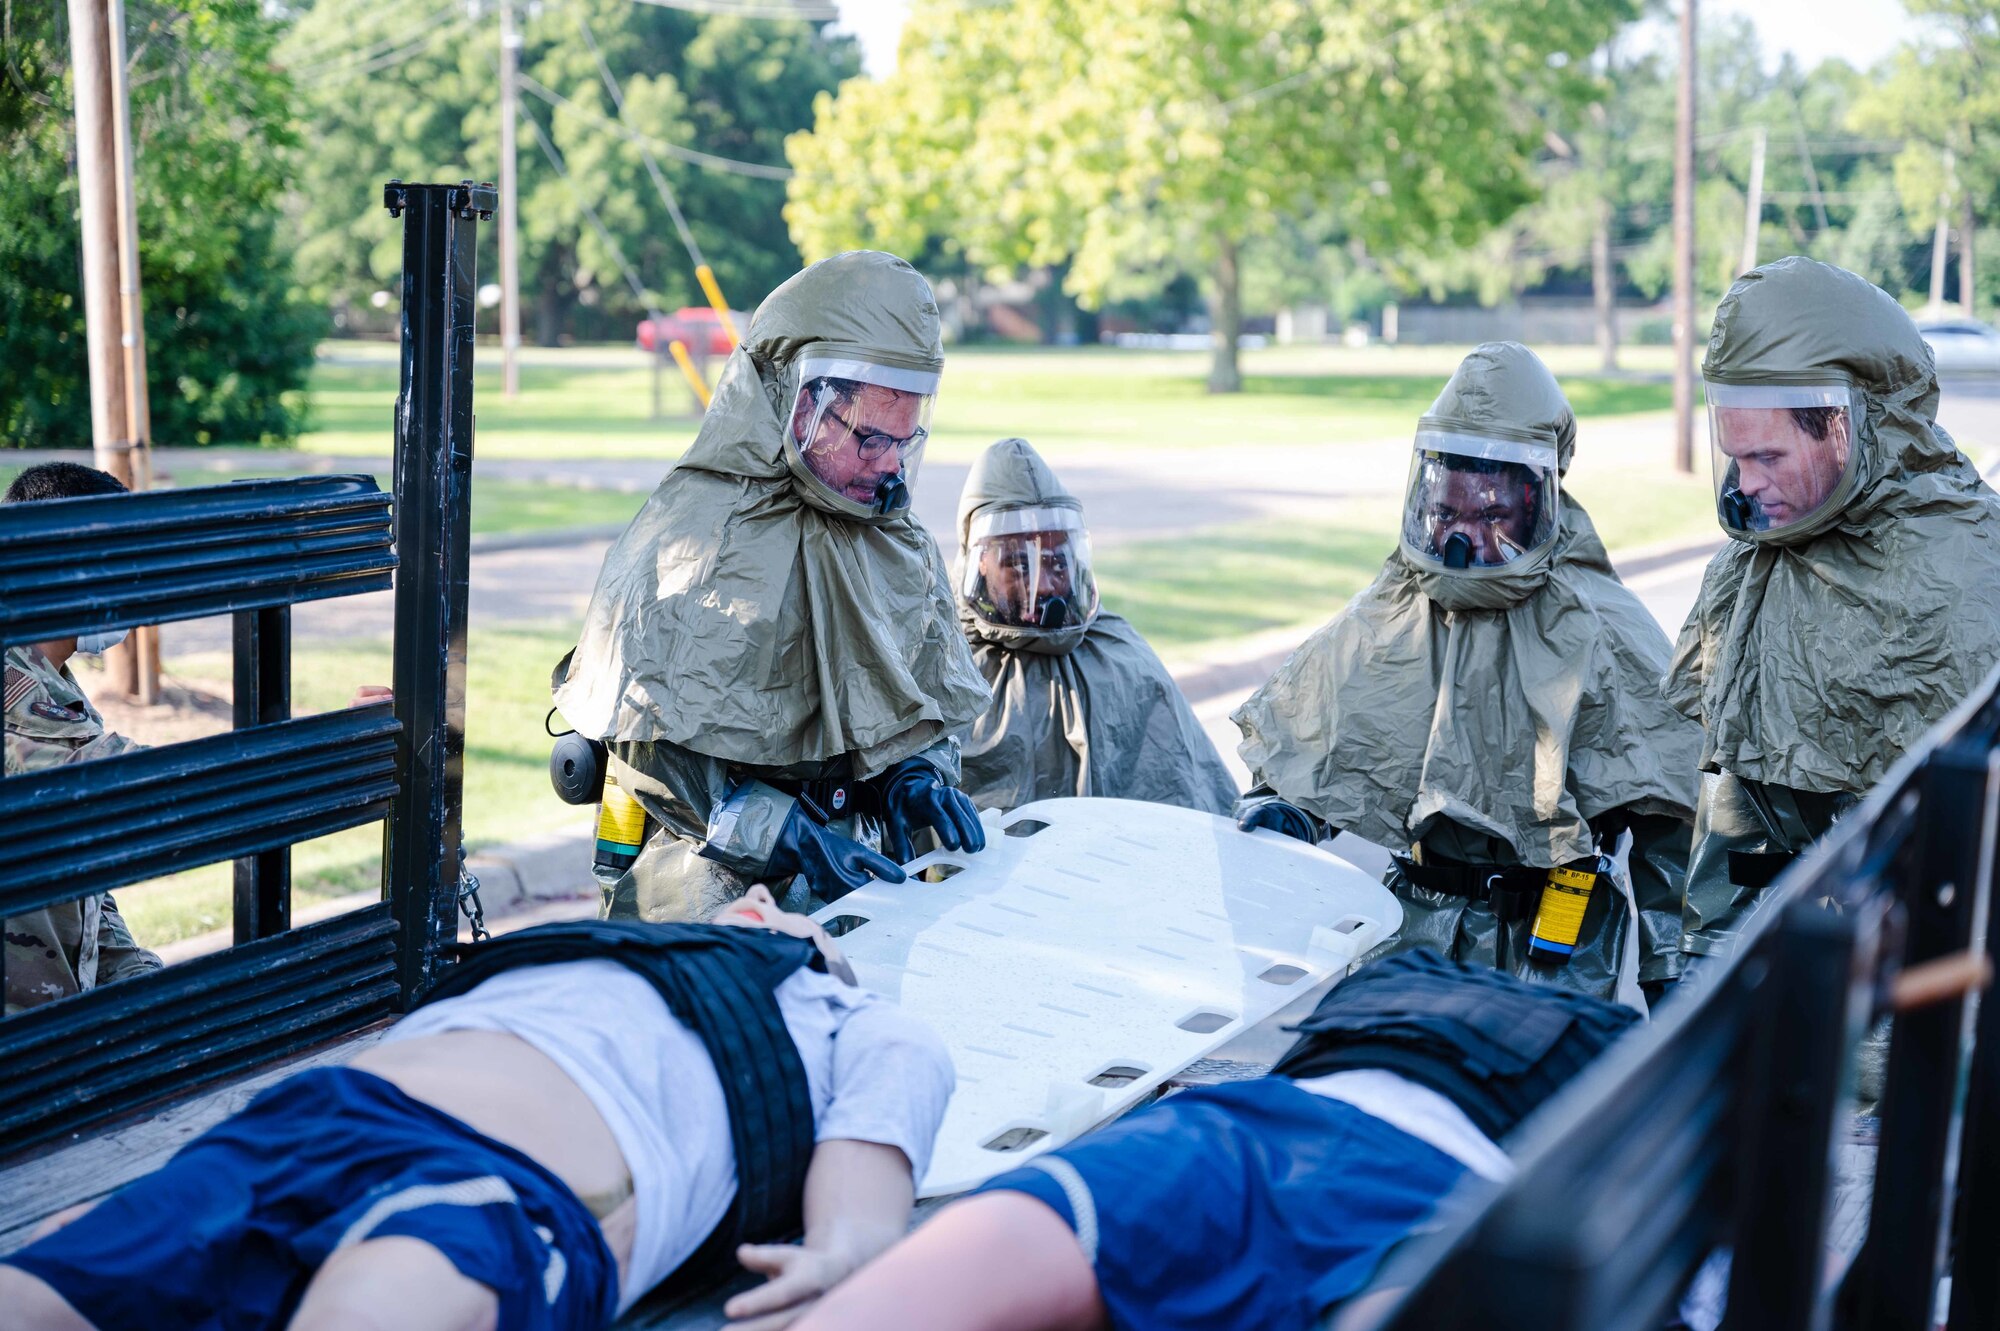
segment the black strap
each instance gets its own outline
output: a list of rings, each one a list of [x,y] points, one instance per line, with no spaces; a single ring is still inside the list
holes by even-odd
[[[1788,852],[1750,852],[1730,850],[1727,855],[1729,879],[1734,885],[1754,890],[1760,890],[1770,885],[1790,866],[1797,856]]]
[[[1482,865],[1455,863],[1422,864],[1396,856],[1397,867],[1412,883],[1430,890],[1489,904],[1500,919],[1510,923],[1531,917],[1549,870],[1517,865]]]
[[[811,941],[755,929],[699,924],[650,924],[633,921],[573,921],[538,926],[457,949],[458,961],[422,1001],[427,1003],[467,992],[493,975],[519,967],[595,959],[617,961],[647,978],[674,1014],[703,1043],[720,1081],[729,1113],[738,1184],[730,1209],[694,1255],[671,1275],[665,1289],[712,1282],[719,1264],[728,1263],[738,1242],[769,1242],[800,1230],[803,1189],[814,1145],[814,1119],[803,1063],[775,1000],[776,986],[818,956]]]

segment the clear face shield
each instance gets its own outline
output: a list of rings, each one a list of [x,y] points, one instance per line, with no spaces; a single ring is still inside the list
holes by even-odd
[[[960,590],[961,598],[976,616],[995,626],[1055,630],[1088,622],[1098,610],[1098,595],[1092,569],[1088,534],[1077,509],[1050,506],[981,513],[970,526]]]
[[[1556,446],[1422,427],[1416,438],[1401,539],[1405,551],[1416,559],[1450,570],[1499,567],[1529,556],[1552,542],[1557,532],[1560,486]]]
[[[908,510],[925,442],[939,374],[884,366],[854,359],[807,358],[798,364],[800,386],[789,420],[788,444],[812,475],[833,494],[882,516]]]
[[[1705,383],[1718,518],[1727,531],[1749,534],[1779,533],[1814,519],[1832,500],[1855,463],[1849,388],[1844,384],[1808,385],[1734,385],[1709,381]]]

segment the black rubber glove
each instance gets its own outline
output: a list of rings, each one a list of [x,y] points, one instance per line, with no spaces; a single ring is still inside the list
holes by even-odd
[[[779,831],[776,845],[766,865],[765,876],[773,885],[783,883],[795,875],[803,876],[812,892],[823,900],[834,901],[874,879],[899,884],[908,877],[898,864],[852,840],[830,831],[811,817],[802,805],[795,804]]]
[[[1319,838],[1319,822],[1301,809],[1286,801],[1274,798],[1265,800],[1244,811],[1237,819],[1239,830],[1250,831],[1261,828],[1278,832],[1309,844],[1316,844]]]
[[[976,808],[969,797],[946,782],[937,767],[922,758],[909,758],[886,770],[873,780],[881,796],[885,813],[885,850],[901,863],[914,858],[911,837],[916,828],[929,826],[946,849],[979,852],[986,846],[984,831]]]

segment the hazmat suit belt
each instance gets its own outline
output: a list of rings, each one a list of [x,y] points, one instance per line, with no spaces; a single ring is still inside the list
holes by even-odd
[[[881,796],[872,784],[851,778],[793,781],[763,777],[764,783],[801,801],[815,820],[823,825],[842,818],[864,815],[880,819],[884,812]]]
[[[1410,882],[1425,889],[1489,904],[1498,918],[1509,923],[1531,918],[1550,870],[1533,866],[1420,862],[1394,856],[1397,867]],[[1574,862],[1572,866],[1588,872],[1599,872],[1598,861],[1593,858]]]
[[[1780,851],[1752,852],[1731,849],[1727,853],[1728,874],[1731,884],[1748,889],[1760,890],[1771,885],[1797,858],[1797,854]]]

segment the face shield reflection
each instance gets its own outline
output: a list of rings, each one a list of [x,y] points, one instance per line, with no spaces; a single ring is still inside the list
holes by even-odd
[[[907,510],[920,464],[939,375],[879,365],[859,360],[818,358],[799,362],[799,390],[790,417],[787,443],[815,478],[835,495],[882,515]]]
[[[1719,520],[1727,530],[1748,533],[1777,533],[1805,522],[1823,510],[1854,462],[1849,389],[1844,385],[1735,385],[1706,382],[1711,448]]]
[[[971,523],[960,591],[961,598],[976,616],[996,626],[1053,630],[1087,622],[1098,610],[1098,597],[1091,564],[1089,540],[1079,512],[1068,507],[1040,507],[981,514]]]
[[[1427,428],[1418,432],[1406,499],[1402,543],[1409,555],[1449,570],[1502,566],[1531,554],[1555,539],[1560,494],[1555,446]]]

